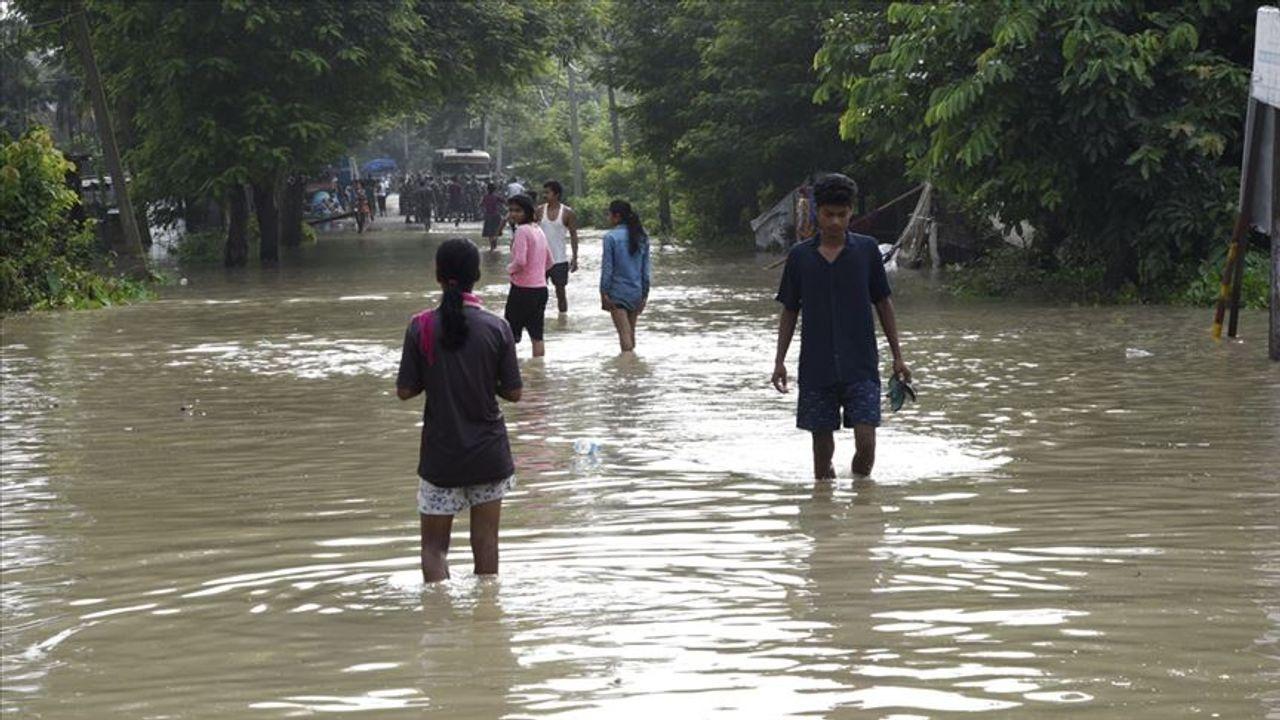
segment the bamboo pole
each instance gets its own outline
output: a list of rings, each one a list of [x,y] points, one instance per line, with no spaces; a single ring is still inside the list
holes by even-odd
[[[1248,224],[1245,214],[1242,210],[1235,225],[1230,243],[1226,264],[1223,271],[1212,329],[1212,337],[1216,340],[1221,340],[1224,318],[1228,304],[1233,293],[1232,289],[1233,281],[1235,277],[1237,264],[1243,262],[1241,250],[1241,238],[1246,237]]]

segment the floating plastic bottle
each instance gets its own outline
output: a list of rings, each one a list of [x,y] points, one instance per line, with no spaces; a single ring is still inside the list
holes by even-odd
[[[600,450],[600,446],[596,441],[584,438],[580,438],[574,441],[573,448],[576,455],[595,456],[599,454]]]

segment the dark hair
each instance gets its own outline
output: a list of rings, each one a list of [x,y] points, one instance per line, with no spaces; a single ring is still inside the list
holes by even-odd
[[[547,181],[543,184],[543,188],[554,191],[558,199],[563,198],[563,187],[559,181],[553,179]]]
[[[628,229],[628,248],[630,254],[636,254],[640,249],[642,240],[647,239],[647,234],[638,215],[632,208],[629,202],[619,199],[611,202],[609,206],[609,212],[620,216]]]
[[[495,183],[490,182],[486,184],[486,188],[487,192],[492,193],[495,191],[496,187]]]
[[[813,185],[813,194],[815,206],[834,205],[853,207],[854,198],[857,194],[857,185],[852,179],[842,174],[832,173],[822,177]]]
[[[534,216],[535,212],[533,202],[527,195],[521,194],[517,194],[507,199],[508,205],[517,205],[522,208],[525,214],[525,218],[524,223],[530,223],[534,222]]]
[[[469,333],[463,308],[463,293],[471,292],[480,276],[480,257],[478,249],[470,240],[463,238],[451,238],[440,245],[436,253],[436,276],[444,286],[444,295],[438,310],[442,331],[440,342],[445,349],[456,350],[464,344]]]

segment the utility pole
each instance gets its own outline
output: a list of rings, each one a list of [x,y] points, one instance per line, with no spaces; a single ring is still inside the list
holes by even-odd
[[[583,195],[584,189],[583,170],[581,161],[580,148],[581,143],[578,110],[578,101],[576,93],[576,74],[570,60],[565,61],[567,71],[570,112],[570,133],[573,169],[573,190],[575,198],[579,198]]]
[[[496,132],[496,170],[499,176],[505,179],[504,161],[503,152],[503,125],[500,118],[497,123]]]
[[[406,117],[403,124],[403,153],[404,165],[403,172],[407,173],[410,169],[409,140],[409,129],[410,121],[408,117]]]
[[[142,248],[141,235],[130,199],[125,175],[108,109],[107,99],[92,47],[86,11],[83,0],[72,0],[70,22],[71,35],[79,53],[84,69],[86,82],[89,86],[94,113],[106,164],[111,178],[122,222],[125,255],[131,261],[130,274],[136,277],[143,278],[148,276],[146,258]]]
[[[1271,360],[1280,362],[1280,166],[1280,161],[1273,159],[1271,183],[1272,187],[1270,232],[1271,252],[1269,356]],[[1273,124],[1272,148],[1280,149],[1280,117]],[[1272,109],[1271,112],[1280,115],[1280,110]]]

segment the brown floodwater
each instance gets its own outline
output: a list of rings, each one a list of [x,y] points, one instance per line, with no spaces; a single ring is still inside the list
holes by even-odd
[[[3,712],[31,718],[280,718],[365,709],[377,717],[801,717],[910,719],[965,717],[1280,718],[1280,367],[1265,361],[1265,316],[1244,315],[1245,343],[1211,343],[1208,311],[1162,307],[1060,307],[953,299],[924,278],[899,272],[894,281],[905,353],[918,378],[919,402],[885,418],[873,485],[851,487],[851,436],[838,436],[839,482],[814,485],[806,435],[794,428],[794,400],[768,388],[776,327],[772,257],[655,249],[653,298],[639,328],[639,356],[620,359],[610,321],[597,307],[598,233],[586,241],[567,320],[550,319],[546,360],[522,359],[526,401],[507,407],[520,484],[504,505],[501,579],[478,583],[471,573],[465,520],[456,525],[451,583],[422,587],[414,500],[420,400],[400,403],[391,390],[405,323],[432,300],[431,259],[438,240],[392,224],[362,237],[328,233],[272,270],[191,269],[156,302],[97,311],[16,315],[3,320],[2,638]],[[486,256],[480,296],[500,312],[505,256]],[[577,439],[599,443],[598,455],[575,455]]]

